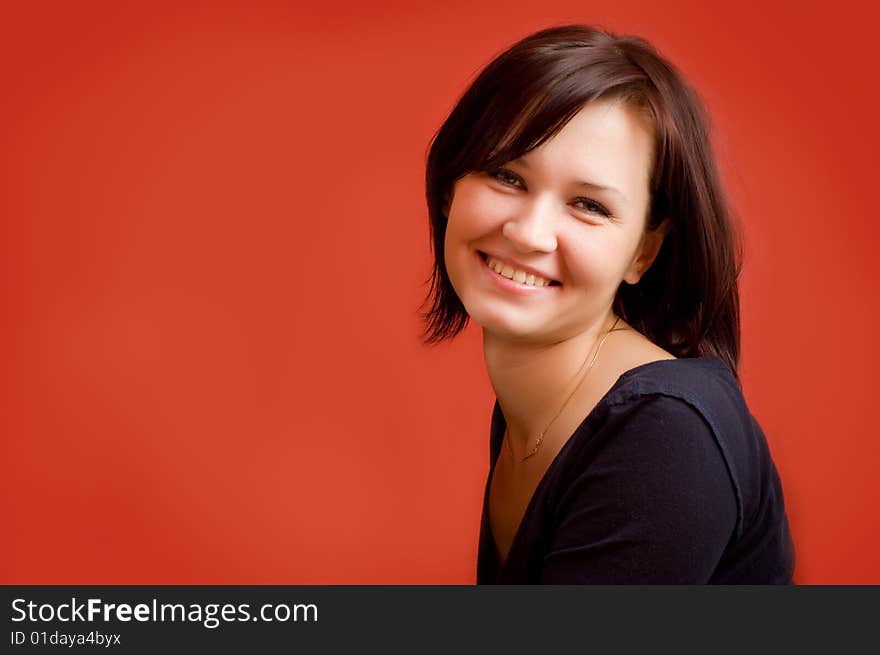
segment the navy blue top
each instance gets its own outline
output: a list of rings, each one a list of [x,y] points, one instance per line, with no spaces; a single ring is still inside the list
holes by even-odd
[[[792,584],[794,556],[780,480],[761,429],[748,410],[737,380],[728,365],[718,358],[685,358],[647,363],[625,372],[592,410],[560,450],[536,488],[502,567],[490,528],[488,502],[490,483],[507,425],[496,399],[490,429],[490,469],[485,488],[477,569],[477,584]]]

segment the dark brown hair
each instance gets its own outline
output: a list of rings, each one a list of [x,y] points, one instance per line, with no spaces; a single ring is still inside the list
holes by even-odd
[[[426,303],[431,308],[421,315],[426,324],[424,343],[432,344],[457,335],[466,325],[469,318],[448,277],[443,257],[447,218],[443,210],[456,181],[469,172],[488,171],[521,156],[553,137],[587,102],[598,98],[617,99],[649,116],[654,129],[655,143],[647,229],[653,229],[668,218],[668,231],[656,260],[637,285],[621,284],[614,300],[614,311],[652,341],[678,357],[718,356],[737,372],[740,336],[738,284],[741,252],[710,141],[710,119],[698,95],[674,66],[664,59],[651,44],[638,36],[621,36],[589,26],[573,25],[545,29],[521,40],[495,58],[471,84],[434,137],[427,157],[426,188],[434,262]]]

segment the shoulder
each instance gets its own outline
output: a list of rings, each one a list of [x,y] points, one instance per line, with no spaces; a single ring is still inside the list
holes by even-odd
[[[712,428],[700,412],[682,399],[662,394],[645,394],[608,407],[593,425],[572,439],[560,471],[560,484],[579,494],[584,482],[590,487],[598,481],[616,487],[613,496],[632,499],[632,494],[644,494],[644,503],[658,502],[668,507],[695,495],[708,499],[707,489],[711,488],[715,497],[727,496],[735,500],[734,485],[729,474],[726,457]]]
[[[741,396],[741,390],[736,375],[724,361],[715,357],[701,357],[697,358],[683,358],[663,359],[632,367],[621,374],[614,389],[617,393],[616,399],[622,401],[643,394],[659,393],[679,397],[684,400],[705,397],[715,394]]]
[[[592,425],[585,426],[584,444],[595,456],[618,462],[626,460],[645,463],[646,470],[642,475],[672,476],[656,483],[664,485],[665,492],[688,494],[688,490],[712,487],[717,498],[730,493],[735,501],[737,533],[742,527],[747,492],[743,484],[763,465],[753,454],[766,449],[763,434],[748,410],[737,378],[728,365],[717,357],[706,358],[685,358],[656,361],[635,367],[623,373],[603,401],[604,406]]]
[[[604,400],[608,407],[618,412],[639,407],[641,399],[648,397],[662,397],[679,401],[659,403],[668,409],[683,403],[690,406],[709,426],[717,438],[723,439],[723,435],[751,431],[752,418],[744,399],[738,378],[726,363],[715,357],[700,358],[682,358],[655,361],[634,367],[622,373]]]
[[[711,421],[698,407],[678,395],[653,391],[621,396],[609,401],[599,423],[585,441],[599,458],[630,462],[633,471],[643,464],[645,475],[664,477],[675,471],[677,473],[665,482],[695,485],[702,478],[728,477],[725,450]]]
[[[688,357],[677,358],[634,329],[628,328],[615,335],[615,339],[605,351],[605,363],[592,372],[597,386],[607,390],[601,401],[608,405],[628,403],[645,395],[660,394],[677,398],[690,404],[700,413],[707,414],[717,405],[736,406],[740,413],[745,409],[737,374],[719,357]]]
[[[597,471],[597,463],[624,468],[619,480],[640,479],[643,486],[650,480],[662,487],[665,493],[683,493],[709,485],[722,495],[732,492],[738,506],[741,502],[737,479],[736,455],[739,451],[749,450],[752,439],[751,420],[735,375],[722,360],[715,358],[682,358],[658,360],[636,366],[623,373],[570,440],[564,475],[569,481],[583,472],[592,477]]]
[[[590,461],[601,450],[623,457],[637,458],[651,452],[653,461],[674,468],[676,459],[694,460],[698,451],[706,464],[709,459],[729,467],[730,453],[742,447],[751,437],[751,420],[735,375],[722,360],[715,358],[674,358],[653,361],[638,365],[622,373],[573,434],[566,447],[570,454],[565,458],[572,467],[579,468],[578,462]]]
[[[578,579],[596,581],[621,581],[706,582],[736,530],[738,511],[735,487],[713,431],[701,414],[681,398],[660,394],[647,394],[612,408],[596,430],[582,436],[569,452],[559,476],[558,494],[553,501],[556,530],[552,557],[548,558],[547,580],[570,579],[576,569]],[[577,552],[583,557],[575,563]]]

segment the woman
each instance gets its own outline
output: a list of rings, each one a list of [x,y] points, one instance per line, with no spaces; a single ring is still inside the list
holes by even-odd
[[[425,179],[435,261],[428,301],[426,343],[454,337],[471,318],[482,327],[485,361],[497,397],[490,430],[490,469],[485,492],[477,572],[478,583],[792,583],[794,556],[780,482],[764,437],[745,404],[736,374],[739,354],[738,257],[730,217],[708,134],[708,119],[698,97],[675,68],[641,38],[615,35],[583,25],[546,29],[516,43],[487,66],[464,94],[432,141]]]

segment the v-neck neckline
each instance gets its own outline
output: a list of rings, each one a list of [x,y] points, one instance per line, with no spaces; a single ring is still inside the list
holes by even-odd
[[[621,373],[615,382],[595,404],[588,414],[584,417],[553,458],[536,486],[521,518],[507,553],[503,561],[492,529],[489,507],[489,498],[492,481],[503,443],[499,440],[497,451],[492,459],[485,492],[483,514],[485,524],[482,528],[487,531],[488,540],[495,566],[493,582],[501,576],[523,538],[522,533],[540,495],[543,491],[555,470],[579,435],[591,421],[601,407],[609,401],[611,396],[617,391],[623,382],[633,374],[646,368],[669,362],[683,361],[687,358],[657,360],[636,366]],[[499,426],[498,431],[492,435],[494,443],[495,434],[500,433],[502,441],[506,422],[496,397],[495,405],[498,406]]]

